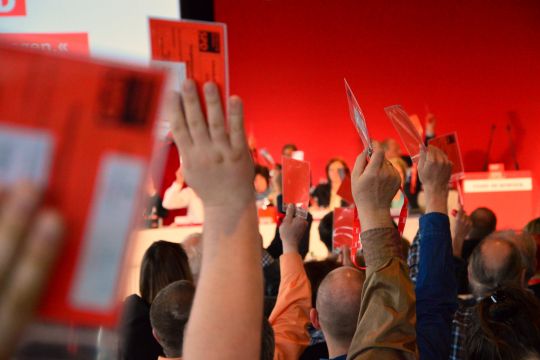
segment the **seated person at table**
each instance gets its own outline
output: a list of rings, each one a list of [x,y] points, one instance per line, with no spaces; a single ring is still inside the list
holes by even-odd
[[[193,281],[186,254],[180,244],[166,241],[157,241],[148,248],[143,257],[140,272],[139,291],[141,296],[134,294],[127,297],[124,303],[122,316],[119,327],[119,358],[125,360],[154,360],[159,356],[163,355],[162,348],[153,336],[149,317],[150,307],[159,291],[174,281],[181,280]]]
[[[347,204],[337,193],[345,176],[350,175],[350,171],[344,160],[337,158],[332,158],[327,164],[325,169],[328,182],[317,185],[311,194],[314,208],[324,208],[329,210],[333,210],[337,207],[346,206]]]
[[[159,359],[182,359],[182,350],[183,346],[184,330],[189,318],[191,307],[195,293],[195,287],[191,282],[184,280],[179,280],[170,284],[160,291],[156,297],[150,309],[150,320],[154,337],[162,347],[165,357],[159,357]]]
[[[204,219],[204,215],[203,206],[201,200],[191,187],[184,187],[184,179],[181,168],[179,168],[176,173],[176,179],[166,191],[165,190],[163,201],[163,207],[169,210],[187,208],[187,212],[186,216],[179,216],[175,217],[175,224],[201,224]]]

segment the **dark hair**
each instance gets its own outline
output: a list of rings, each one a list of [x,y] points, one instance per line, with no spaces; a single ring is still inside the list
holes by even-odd
[[[261,346],[261,353],[260,360],[273,360],[274,356],[275,348],[275,343],[274,332],[272,327],[267,318],[263,315]]]
[[[329,272],[343,265],[332,259],[327,259],[320,261],[309,261],[304,264],[304,268],[307,276],[311,285],[312,297],[312,307],[315,308],[316,304],[317,292],[320,284]]]
[[[473,251],[469,259],[469,271],[471,276],[470,283],[474,294],[478,296],[484,296],[490,293],[499,287],[514,284],[519,284],[521,280],[521,275],[524,268],[522,262],[522,257],[520,252],[515,244],[505,239],[493,238],[487,238],[480,243]],[[510,252],[501,264],[495,268],[486,266],[486,258],[483,253],[483,248],[492,242],[500,242],[506,244],[509,248]]]
[[[282,148],[281,154],[282,152],[282,154],[288,149],[292,149],[292,151],[297,151],[298,149],[296,145],[291,143],[287,143],[289,144],[285,144]]]
[[[524,233],[530,234],[535,240],[537,246],[536,255],[536,272],[540,272],[540,221],[540,217],[531,221],[526,225],[524,229]]]
[[[528,291],[519,287],[503,287],[483,299],[475,308],[472,315],[471,324],[468,330],[464,345],[467,359],[475,360],[486,359],[498,359],[503,360],[524,359],[528,356],[540,355],[540,302]]]
[[[160,240],[153,243],[146,251],[143,257],[140,271],[139,288],[141,297],[150,305],[161,289],[173,282],[179,280],[184,280],[193,281],[192,274],[189,265],[188,258],[181,244]]]
[[[259,164],[256,164],[255,167],[255,172],[254,176],[259,175],[263,176],[269,186],[270,182],[270,172],[268,167],[263,166]]]
[[[497,219],[495,213],[491,210],[485,207],[479,207],[472,212],[470,217],[472,223],[472,227],[470,236],[474,238],[483,239],[494,231],[495,231],[497,223]]]
[[[346,175],[350,175],[350,170],[348,166],[345,161],[342,158],[337,157],[330,159],[327,163],[325,169],[325,173],[329,184],[330,183],[331,183],[328,173],[330,167],[333,163],[338,162],[342,164],[344,168],[345,172]]]
[[[150,318],[151,324],[167,357],[178,357],[182,356],[182,352],[184,333],[185,328],[188,321],[195,292],[195,286],[190,282],[185,280],[182,280],[171,283],[160,291],[154,300],[150,308]]]
[[[333,245],[333,218],[334,212],[330,211],[321,219],[318,227],[319,235],[321,240],[325,245],[328,251],[331,252]]]

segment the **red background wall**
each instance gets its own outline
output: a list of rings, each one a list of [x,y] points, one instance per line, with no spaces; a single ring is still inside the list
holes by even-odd
[[[505,162],[507,169],[512,168],[506,126],[510,122],[520,165],[534,172],[536,190],[540,185],[540,164],[537,160],[540,150],[540,4],[537,0],[521,1],[485,1],[297,0],[215,0],[216,20],[228,23],[229,39],[231,93],[239,94],[244,100],[249,131],[255,136],[259,147],[266,147],[277,158],[283,143],[294,142],[306,153],[306,159],[312,162],[314,182],[323,176],[325,161],[336,155],[343,156],[351,166],[362,145],[349,118],[342,78],[347,78],[364,111],[373,138],[399,137],[382,111],[384,106],[400,103],[410,112],[425,117],[426,105],[438,117],[437,134],[458,130],[467,172],[482,169],[491,124],[497,124],[491,158],[493,162]],[[540,191],[535,191],[535,212],[540,215]]]

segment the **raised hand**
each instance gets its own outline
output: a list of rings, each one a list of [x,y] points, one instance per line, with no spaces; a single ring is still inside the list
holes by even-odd
[[[400,187],[401,182],[401,178],[398,172],[386,158],[383,150],[377,150],[373,154],[369,162],[367,160],[367,154],[365,151],[357,157],[351,179],[353,196],[356,204],[361,225],[362,231],[366,231],[370,229],[384,227],[392,227],[392,221],[390,215],[390,207],[392,200]]]
[[[286,211],[286,215],[279,229],[279,233],[283,243],[283,253],[298,252],[299,244],[306,230],[307,226],[307,221],[301,217],[295,215],[296,210],[295,205],[289,204]]]
[[[231,97],[229,105],[228,130],[225,125],[225,119],[217,86],[213,83],[205,83],[204,91],[208,124],[201,108],[195,84],[192,80],[186,80],[182,96],[183,112],[181,108],[171,123],[173,136],[181,154],[183,171],[186,180],[202,200],[205,207],[228,206],[254,201],[253,179],[254,169],[246,140],[243,123],[243,109],[241,100],[237,97]]]
[[[468,215],[464,211],[460,206],[455,219],[454,228],[454,234],[452,240],[453,255],[457,257],[461,257],[463,245],[463,243],[472,228],[472,221]]]
[[[418,174],[423,186],[426,198],[426,213],[434,212],[447,213],[448,186],[451,174],[452,164],[441,150],[431,145],[425,150],[421,150],[418,168]]]
[[[47,282],[48,276],[61,244],[62,232],[62,226],[59,216],[51,211],[38,212],[41,195],[37,188],[29,184],[18,184],[13,190],[0,192],[0,319],[0,359],[8,359],[24,328],[31,319]]]

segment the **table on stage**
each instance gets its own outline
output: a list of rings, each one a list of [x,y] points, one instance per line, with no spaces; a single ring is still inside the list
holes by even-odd
[[[132,239],[132,246],[129,257],[126,263],[127,269],[122,295],[126,296],[135,293],[139,293],[139,275],[142,259],[145,252],[152,243],[159,240],[163,240],[180,243],[189,235],[193,233],[202,231],[202,225],[187,225],[183,226],[171,226],[154,229],[146,229],[135,232]],[[306,261],[313,260],[321,260],[326,258],[328,254],[328,250],[320,238],[318,230],[320,219],[324,216],[325,212],[312,212],[314,219],[311,226],[309,251],[305,259]],[[276,223],[269,221],[262,221],[259,225],[259,230],[263,239],[263,245],[265,248],[269,246],[274,237],[276,229]],[[414,237],[418,228],[418,216],[409,216],[404,233],[404,237],[411,241]]]

